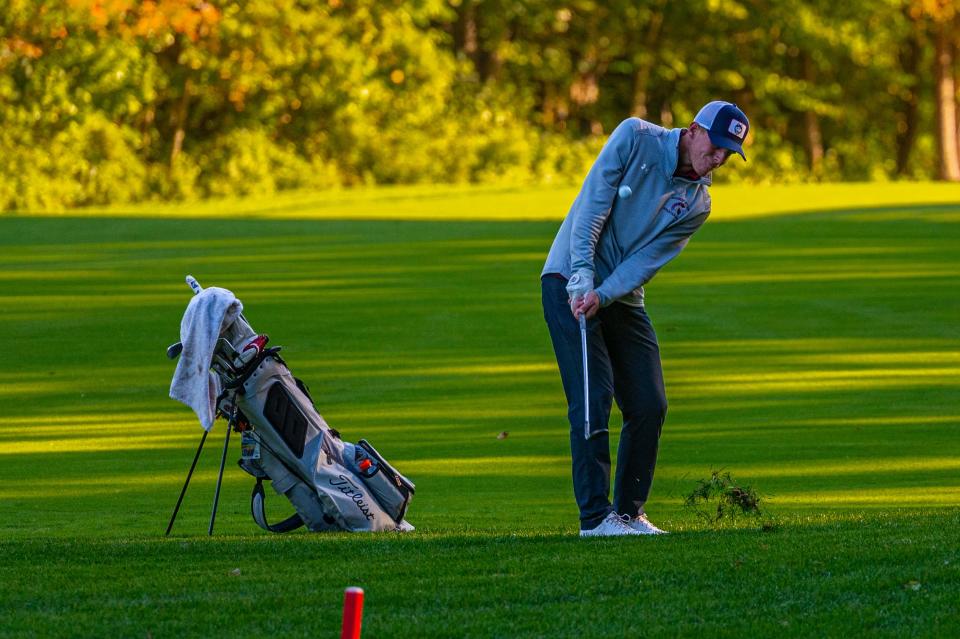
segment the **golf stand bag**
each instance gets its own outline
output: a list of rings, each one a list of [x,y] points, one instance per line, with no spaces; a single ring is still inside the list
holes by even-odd
[[[183,352],[171,388],[171,396],[189,404],[181,383],[210,385],[196,394],[212,398],[216,416],[225,418],[228,423],[209,532],[212,533],[224,463],[231,431],[241,433],[240,467],[256,479],[251,498],[252,517],[259,526],[271,532],[287,532],[305,525],[310,531],[404,531],[414,529],[403,519],[415,489],[414,484],[398,472],[364,439],[355,444],[343,441],[337,431],[329,427],[316,409],[306,386],[292,375],[279,353],[280,347],[267,348],[268,336],[256,333],[240,312],[242,306],[229,290],[213,288],[203,290],[189,275],[187,280],[197,294],[189,305],[181,327],[182,342],[167,349],[171,358]],[[266,520],[263,481],[270,481],[274,490],[288,498],[297,513],[285,520],[272,525]],[[186,334],[190,323],[211,319],[207,324],[218,328],[209,331],[212,347],[196,345],[205,341]],[[190,478],[189,474],[167,530],[171,529]],[[211,374],[196,376],[205,362]],[[191,403],[204,425],[203,410]],[[203,351],[200,364],[195,363],[199,351]],[[188,355],[187,347],[197,347]]]

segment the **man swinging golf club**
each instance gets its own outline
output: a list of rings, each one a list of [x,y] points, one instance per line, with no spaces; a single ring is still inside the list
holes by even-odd
[[[644,309],[644,286],[667,262],[676,257],[709,215],[711,174],[735,152],[745,159],[741,146],[750,127],[746,115],[734,104],[715,100],[702,108],[688,128],[669,130],[636,118],[627,119],[615,129],[590,170],[553,243],[541,275],[543,305],[568,405],[574,491],[580,513],[580,536],[614,536],[664,533],[647,519],[644,509],[653,479],[660,434],[667,407],[658,344],[651,322]],[[623,413],[612,504],[610,500],[610,459],[608,423],[613,397]]]

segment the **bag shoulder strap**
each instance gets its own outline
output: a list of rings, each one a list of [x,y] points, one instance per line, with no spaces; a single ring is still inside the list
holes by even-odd
[[[265,499],[264,490],[262,484],[262,478],[257,478],[257,482],[253,489],[251,497],[251,513],[254,520],[261,528],[270,532],[279,533],[284,533],[292,531],[304,526],[304,522],[300,516],[296,513],[290,517],[276,524],[271,525],[267,522],[264,505]]]

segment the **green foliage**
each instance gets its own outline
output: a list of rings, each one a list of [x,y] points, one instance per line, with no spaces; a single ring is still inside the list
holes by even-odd
[[[55,174],[49,177],[74,184],[77,188],[76,200],[65,204],[76,205],[123,203],[141,198],[144,194],[146,170],[137,153],[138,138],[135,131],[108,120],[100,113],[92,113],[81,122],[72,122],[55,136],[47,155],[57,163]]]
[[[720,97],[738,102],[752,118],[747,164],[718,173],[718,181],[780,182],[934,177],[939,169],[931,73],[933,54],[929,23],[950,17],[921,4],[893,0],[838,3],[825,0],[595,2],[479,0],[280,0],[276,2],[166,0],[160,3],[15,0],[0,16],[0,151],[6,171],[0,177],[0,206],[4,209],[55,209],[93,203],[271,193],[290,188],[367,184],[434,183],[549,184],[579,182],[606,136],[625,116],[639,116],[669,127],[686,125],[703,103]],[[97,137],[119,148],[62,158]]]
[[[202,170],[192,156],[186,153],[181,153],[169,164],[152,164],[148,166],[148,182],[151,193],[159,199],[172,201],[185,200],[195,200],[207,194],[202,188],[200,181]]]
[[[542,133],[533,174],[536,179],[546,184],[579,183],[586,174],[602,147],[603,140],[595,137],[589,137],[577,140],[560,134],[550,133]]]
[[[128,202],[142,199],[147,193],[147,170],[137,153],[138,138],[134,131],[106,119],[102,114],[94,112],[83,119],[70,122],[47,141],[34,141],[29,136],[2,134],[0,140],[11,140],[9,151],[2,160],[4,179],[0,179],[0,209],[51,210],[74,206]]]
[[[731,157],[724,169],[716,172],[714,178],[716,184],[747,182],[767,184],[789,184],[807,181],[815,177],[807,169],[807,161],[803,150],[787,143],[783,137],[774,130],[758,128],[754,128],[751,134],[751,145],[744,149],[748,160],[744,163],[739,156]],[[833,154],[827,156],[826,162],[833,162]]]
[[[327,187],[332,186],[316,179],[310,163],[295,152],[292,144],[283,146],[273,141],[263,131],[238,129],[214,140],[205,151],[202,158],[201,184],[204,192],[214,196],[270,195],[279,190],[307,187]]]

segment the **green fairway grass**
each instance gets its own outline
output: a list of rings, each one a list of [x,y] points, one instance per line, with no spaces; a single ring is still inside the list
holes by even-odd
[[[0,383],[0,637],[338,636],[343,588],[357,584],[367,591],[363,637],[960,636],[960,341],[960,198],[955,186],[835,186],[716,188],[714,217],[647,288],[647,308],[659,333],[669,404],[649,513],[666,537],[580,540],[570,477],[566,408],[540,305],[538,272],[570,199],[571,190],[403,189],[125,210],[85,211],[65,216],[0,216],[0,328],[9,352]],[[366,437],[418,486],[408,517],[418,530],[408,535],[266,534],[248,516],[252,479],[236,467],[239,443],[232,442],[214,538],[205,536],[224,431],[219,421],[209,439],[171,537],[162,536],[202,431],[191,411],[166,396],[175,364],[165,358],[191,294],[185,274],[236,292],[254,329],[268,333],[296,375],[304,379],[325,419],[351,441]],[[761,492],[763,515],[712,526],[682,504],[685,496],[716,469]],[[292,509],[268,488],[268,513],[277,520]]]

